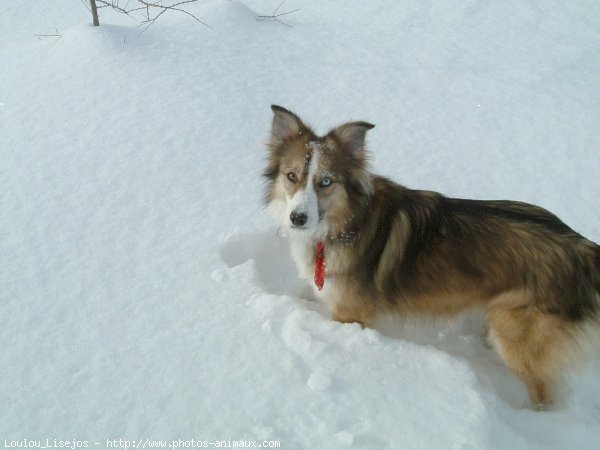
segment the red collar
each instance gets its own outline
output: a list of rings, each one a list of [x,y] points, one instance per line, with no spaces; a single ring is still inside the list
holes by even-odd
[[[315,267],[314,280],[315,284],[319,291],[323,289],[325,278],[326,259],[325,258],[325,247],[323,242],[317,242],[316,253]]]

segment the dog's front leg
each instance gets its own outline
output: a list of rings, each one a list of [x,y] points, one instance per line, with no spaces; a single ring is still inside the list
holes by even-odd
[[[358,305],[350,303],[343,302],[335,303],[332,309],[332,316],[334,320],[343,323],[356,323],[360,324],[362,328],[368,327],[372,321],[374,315],[374,311],[365,305]]]

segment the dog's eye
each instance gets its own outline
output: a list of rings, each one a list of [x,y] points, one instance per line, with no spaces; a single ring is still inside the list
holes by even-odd
[[[297,177],[295,173],[294,172],[290,172],[286,175],[288,179],[288,180],[294,183],[297,181]]]
[[[322,187],[326,187],[330,186],[332,182],[330,178],[326,177],[321,180],[320,184]]]

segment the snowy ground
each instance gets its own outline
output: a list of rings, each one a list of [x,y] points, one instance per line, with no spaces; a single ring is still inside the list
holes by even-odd
[[[351,1],[287,0],[281,10],[301,9],[284,19],[290,26],[255,21],[257,15],[272,13],[279,1],[202,1],[188,8],[214,28],[210,30],[184,15],[166,15],[141,35],[132,20],[103,9],[100,29],[91,28],[89,12],[76,0],[24,0],[3,5],[0,23],[0,442],[23,439],[89,440],[91,447],[104,447],[106,439],[232,439],[280,440],[282,448],[374,448],[597,449],[600,441],[600,385],[597,362],[570,377],[554,410],[537,413],[525,407],[525,389],[480,342],[481,318],[473,314],[445,324],[384,324],[379,331],[332,322],[321,305],[302,299],[285,241],[279,238],[261,205],[264,146],[271,120],[271,102],[293,109],[321,131],[352,118],[378,124],[370,134],[374,169],[409,186],[438,190],[459,197],[520,199],[547,207],[588,238],[600,242],[600,95],[600,3],[592,0],[572,2],[512,1],[499,2]],[[56,32],[60,37],[34,37]]]

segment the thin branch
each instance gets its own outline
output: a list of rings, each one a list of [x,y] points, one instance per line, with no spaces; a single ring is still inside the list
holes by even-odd
[[[91,9],[89,5],[89,4],[90,3],[85,0],[80,0],[82,4],[86,7],[87,10],[91,12]]]
[[[300,10],[300,8],[285,12],[281,13],[277,13],[286,0],[282,0],[275,9],[271,15],[260,15],[256,17],[256,21],[264,21],[277,22],[287,27],[291,28],[292,26],[280,20],[280,17],[296,12]]]
[[[279,17],[283,16],[296,12],[300,10],[300,8],[298,8],[296,9],[282,13],[281,13],[274,17]]]
[[[137,0],[143,5],[145,5],[147,12],[147,19],[141,23],[141,25],[146,24],[142,31],[142,33],[149,27],[163,14],[168,11],[176,11],[181,12],[191,17],[200,23],[212,30],[214,29],[209,25],[201,20],[196,16],[188,11],[179,7],[179,6],[191,3],[194,3],[198,0],[182,0],[178,2],[169,5],[165,5],[158,3],[148,1],[144,0]],[[156,8],[161,10],[157,15],[151,18],[149,12],[150,8]]]
[[[56,27],[55,30],[55,34],[37,34],[33,35],[35,36],[39,39],[42,37],[62,37],[62,36],[58,31]]]
[[[134,17],[132,13],[146,9],[146,7],[144,6],[129,8],[129,0],[124,6],[120,6],[119,1],[117,0],[95,0],[102,5],[97,8],[110,8],[125,15],[135,21],[139,23],[139,20]]]
[[[174,0],[169,4],[163,4],[162,0],[128,0],[123,4],[117,0],[95,0],[99,4],[98,8],[111,8],[130,17],[138,22],[139,26],[143,26],[142,33],[149,27],[156,22],[158,18],[168,11],[174,11],[186,14],[205,26],[212,30],[213,28],[192,13],[184,9],[183,6],[189,4],[197,2],[199,0]],[[141,12],[143,20],[139,20],[132,15],[137,12]],[[137,6],[130,6],[132,1],[136,2]]]
[[[127,6],[129,3],[129,1],[125,7],[121,7],[119,4],[118,0],[106,1],[108,0],[96,0],[96,2],[102,5],[98,7],[100,8],[104,8],[109,7],[113,9],[126,15],[130,16],[132,11],[133,12],[142,8],[136,8],[128,9]]]
[[[280,7],[284,4],[286,0],[282,0],[272,14],[272,16],[275,16]]]

